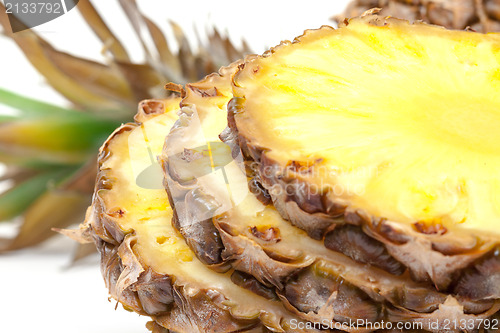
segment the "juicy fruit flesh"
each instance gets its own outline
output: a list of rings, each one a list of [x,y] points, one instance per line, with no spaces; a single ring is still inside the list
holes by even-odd
[[[241,169],[231,170],[227,168],[233,155],[226,145],[216,141],[217,135],[226,125],[226,119],[219,115],[227,112],[214,106],[214,99],[220,100],[223,94],[212,96],[204,88],[193,89],[188,87],[190,96],[184,99],[179,121],[167,136],[163,154],[166,182],[176,214],[175,225],[195,254],[207,265],[230,264],[233,268],[248,274],[267,286],[272,286],[283,302],[309,320],[330,320],[338,318],[324,312],[313,314],[309,302],[317,309],[328,308],[327,298],[332,297],[334,290],[338,288],[338,301],[333,302],[336,307],[350,306],[340,299],[349,294],[349,300],[361,306],[356,314],[348,313],[358,318],[376,319],[381,313],[373,310],[373,299],[378,303],[382,299],[390,306],[405,307],[416,316],[436,309],[448,297],[425,284],[412,281],[404,266],[388,254],[383,245],[363,234],[360,228],[342,233],[337,239],[341,243],[339,252],[331,251],[326,242],[309,238],[307,233],[285,221],[274,207],[262,204],[253,193],[229,197],[241,199],[227,204],[226,185],[233,189],[248,188],[247,180]],[[226,168],[228,184],[223,179],[207,178],[209,172],[219,168]],[[298,285],[307,285],[302,289],[288,279],[298,274],[306,275],[298,281]],[[223,91],[229,80],[217,83],[217,91]],[[243,175],[245,181],[239,182],[236,174]],[[366,290],[370,292],[373,298],[365,297]],[[204,226],[196,229],[192,227],[197,223]],[[343,316],[348,314],[337,308]],[[341,230],[342,226],[337,227],[333,231]],[[400,294],[406,295],[402,297],[393,297]],[[322,284],[328,284],[330,289],[326,288]],[[214,242],[219,239],[221,244]],[[376,267],[370,267],[373,262]]]
[[[240,133],[262,147],[270,148],[266,155],[284,166],[293,161],[305,162],[314,166],[306,176],[322,193],[327,192],[338,203],[398,222],[440,224],[448,228],[458,226],[498,234],[500,219],[500,175],[497,170],[500,165],[499,131],[500,119],[500,36],[451,31],[431,26],[409,24],[394,20],[389,25],[375,26],[360,20],[351,20],[347,26],[337,30],[326,28],[307,32],[299,44],[292,44],[276,48],[271,56],[248,63],[235,78],[234,96],[245,98],[243,111],[234,116]],[[411,39],[404,35],[410,29]]]
[[[148,144],[154,156],[161,150],[163,142],[152,135],[159,130],[164,130],[166,123],[171,126],[175,119],[175,113],[158,116],[146,122],[129,133],[125,133],[111,142],[109,149],[113,152],[113,156],[104,163],[101,169],[113,170],[107,176],[113,179],[113,190],[100,190],[106,191],[105,196],[109,209],[108,214],[115,215],[120,215],[120,226],[124,231],[135,232],[138,237],[136,248],[141,250],[140,256],[146,261],[154,261],[158,254],[154,255],[151,251],[168,251],[166,257],[175,258],[169,265],[174,266],[192,261],[193,257],[185,246],[183,240],[173,232],[170,223],[172,212],[168,204],[168,197],[163,189],[146,189],[138,186],[134,180],[138,174],[137,170],[144,168],[151,164],[144,136],[143,129],[150,135]],[[159,273],[167,273],[169,269],[164,269],[159,265]],[[147,262],[153,267],[158,267],[155,262]]]
[[[220,274],[210,269],[197,260],[181,236],[171,225],[172,211],[168,204],[168,198],[164,189],[148,189],[138,186],[134,180],[138,174],[138,170],[151,164],[150,153],[155,157],[160,155],[163,147],[165,132],[169,131],[177,117],[173,111],[146,121],[142,125],[129,132],[122,133],[110,142],[109,149],[112,154],[101,167],[101,170],[108,170],[106,176],[114,182],[112,190],[103,189],[100,194],[110,208],[107,213],[116,217],[120,216],[120,228],[126,232],[134,232],[136,239],[132,249],[143,265],[150,267],[157,273],[173,276],[177,282],[189,288],[193,288],[193,292],[200,289],[220,290],[230,301],[233,317],[253,319],[259,316],[264,323],[274,323],[285,314],[282,305],[276,301],[270,301],[232,283],[230,278],[231,272]]]
[[[265,206],[250,192],[245,198],[231,209],[215,219],[221,223],[227,223],[230,227],[232,234],[243,236],[258,244],[268,253],[272,253],[276,256],[288,259],[296,263],[328,262],[335,270],[332,276],[340,277],[358,286],[362,285],[377,290],[386,290],[404,284],[408,289],[415,288],[423,288],[423,285],[408,279],[404,276],[400,278],[376,269],[368,270],[365,264],[352,261],[339,252],[333,252],[324,246],[323,242],[309,238],[305,231],[293,226],[287,221],[282,218],[273,206]],[[256,234],[255,230],[268,231],[271,227],[279,233],[279,241],[272,241]],[[208,193],[212,194],[214,199],[223,202],[219,197],[208,189]],[[197,173],[197,165],[191,165],[189,171]],[[217,152],[213,151],[212,154],[222,156],[225,152]],[[378,257],[379,261],[387,260],[387,257]],[[372,246],[371,251],[377,250]],[[203,183],[199,186],[203,188]]]

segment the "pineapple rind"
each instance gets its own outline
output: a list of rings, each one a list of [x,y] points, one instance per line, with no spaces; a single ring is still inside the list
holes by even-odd
[[[395,17],[408,20],[412,22],[420,20],[452,29],[464,30],[469,27],[476,31],[485,32],[500,31],[500,14],[497,0],[484,0],[480,1],[472,0],[394,0],[353,0],[348,5],[343,15],[337,15],[334,18],[337,23],[341,23],[345,18],[354,17],[361,15],[366,11],[372,8],[381,8],[380,15]]]
[[[178,105],[179,99],[165,101],[151,101],[148,105],[156,102],[155,110],[147,112],[143,103],[136,118],[141,123],[124,125],[115,131],[101,149],[99,157],[99,172],[93,204],[89,209],[86,221],[81,231],[82,236],[95,242],[101,255],[101,267],[110,295],[126,307],[144,315],[149,315],[161,326],[177,332],[227,332],[239,330],[247,331],[260,327],[264,330],[283,331],[289,320],[297,317],[286,312],[280,302],[265,299],[231,282],[229,273],[219,274],[201,264],[171,225],[172,212],[168,205],[167,195],[163,189],[145,189],[135,184],[132,159],[150,161],[149,152],[143,147],[142,154],[132,153],[130,144],[142,144],[133,136],[148,133],[147,140],[153,155],[159,155],[163,144],[163,133],[169,130],[176,118],[173,105]],[[164,103],[167,107],[158,107]]]
[[[335,51],[324,51],[325,55],[331,52],[333,64],[342,64],[342,52],[350,52],[346,66],[339,67],[341,74],[350,68],[348,64],[365,54],[348,49],[349,43],[358,36],[367,37],[375,50],[383,54],[398,51],[396,41],[392,47],[387,41],[399,38],[400,29],[411,29],[415,37],[402,42],[407,48],[396,62],[379,63],[389,74],[393,69],[389,67],[413,58],[416,63],[430,54],[414,41],[425,40],[425,35],[437,39],[436,46],[448,39],[439,36],[449,36],[448,43],[456,43],[455,51],[459,61],[467,59],[469,53],[487,64],[497,64],[500,38],[497,34],[483,35],[468,32],[454,32],[424,24],[409,25],[408,22],[369,14],[346,22],[347,26],[337,30],[327,27],[307,32],[292,43],[285,42],[260,57],[252,57],[245,62],[244,68],[233,78],[234,97],[229,108],[228,124],[233,138],[236,138],[233,148],[239,150],[238,144],[248,162],[253,165],[281,215],[320,240],[331,225],[345,222],[361,226],[368,234],[384,243],[392,256],[410,268],[416,280],[430,280],[442,289],[449,287],[450,277],[499,245],[498,229],[496,226],[500,219],[498,201],[499,181],[495,178],[494,166],[500,158],[491,142],[485,138],[498,132],[490,132],[491,123],[498,123],[497,100],[491,97],[492,110],[485,109],[485,119],[493,117],[480,125],[483,132],[476,135],[470,129],[466,133],[480,145],[476,148],[464,145],[457,147],[464,160],[458,168],[452,162],[437,163],[433,170],[427,160],[433,161],[443,156],[442,152],[431,157],[422,156],[419,140],[411,148],[410,161],[415,160],[414,175],[400,180],[402,172],[390,172],[404,166],[404,159],[394,162],[385,156],[397,155],[398,142],[388,148],[375,145],[376,149],[369,152],[355,147],[362,147],[370,140],[359,141],[356,131],[372,130],[367,124],[372,124],[374,115],[369,113],[372,103],[376,109],[377,93],[383,94],[390,83],[381,84],[372,81],[373,99],[351,98],[368,110],[361,108],[346,109],[346,114],[334,112],[335,122],[320,118],[335,99],[343,100],[336,90],[343,91],[361,85],[361,95],[367,82],[352,82],[350,77],[334,74],[326,87],[336,86],[328,92],[321,90],[321,80],[328,80],[328,75],[323,74],[330,69],[306,68],[308,79],[297,79],[304,69],[298,69],[304,57],[313,67],[324,60],[312,51],[309,56],[300,50],[301,45],[317,44],[321,54],[321,45],[330,47],[335,44]],[[449,176],[443,186],[449,190],[441,195],[440,175],[461,173],[472,180],[468,183],[462,177]],[[354,189],[360,184],[365,189],[365,193],[356,194],[348,191],[337,193],[330,188]],[[293,109],[313,110],[318,105],[318,112],[294,118]],[[477,124],[481,119],[463,120],[471,116],[469,113],[455,124],[462,126],[470,122]],[[491,164],[485,168],[489,173],[472,173],[479,168],[479,161]],[[368,77],[371,62],[378,63],[378,57],[370,58],[369,63],[361,66],[368,72],[363,74]],[[274,73],[273,59],[280,59],[279,66],[288,68]],[[452,146],[444,139],[442,143],[427,143],[427,147]],[[315,137],[315,147],[308,147],[304,137]],[[370,136],[375,141],[384,138],[383,130]],[[341,172],[318,172],[325,165]],[[338,150],[322,151],[340,141]],[[417,184],[419,181],[422,188],[414,191],[407,184]],[[318,134],[325,133],[325,139],[332,130],[336,136],[326,140]],[[388,121],[372,125],[374,129],[387,126]],[[301,97],[295,106],[288,96]],[[484,84],[486,89],[494,89],[496,83]],[[487,79],[478,71],[479,83]],[[289,63],[297,62],[297,69],[290,69]],[[445,67],[449,59],[437,61]],[[357,130],[349,132],[355,122]],[[403,131],[413,131],[410,127],[403,127]],[[320,72],[327,78],[316,78]],[[432,136],[433,142],[438,142],[438,136]],[[464,86],[466,97],[470,89]],[[460,155],[450,157],[454,162]],[[311,97],[307,89],[316,93]],[[357,44],[363,51],[366,46]],[[493,92],[485,96],[497,96]],[[286,55],[293,54],[288,61]],[[293,136],[289,131],[293,127]]]
[[[174,224],[184,237],[192,249],[199,257],[205,255],[205,251],[215,251],[211,257],[219,259],[206,265],[223,265],[228,263],[235,269],[251,274],[263,284],[275,287],[279,296],[289,309],[306,320],[317,321],[334,321],[333,315],[325,310],[321,314],[305,313],[295,308],[284,293],[289,279],[300,272],[312,272],[322,265],[329,267],[328,276],[359,288],[368,294],[373,300],[365,302],[370,306],[371,302],[384,300],[390,304],[392,318],[401,319],[402,314],[396,309],[407,307],[406,314],[413,313],[406,320],[432,316],[432,314],[420,315],[437,309],[447,300],[447,295],[437,292],[427,285],[416,283],[410,280],[408,275],[397,277],[374,268],[369,268],[342,255],[328,250],[321,242],[307,237],[306,233],[284,221],[272,206],[266,206],[259,202],[254,195],[248,193],[243,200],[226,211],[225,198],[216,189],[225,187],[223,183],[211,184],[195,176],[199,171],[199,159],[193,159],[178,153],[200,146],[204,143],[217,140],[217,134],[227,125],[223,116],[227,111],[216,106],[222,97],[228,100],[227,87],[230,80],[226,73],[218,77],[212,77],[197,84],[187,87],[179,119],[167,137],[164,148],[162,158],[169,198],[174,208]],[[216,228],[216,237],[223,241],[220,248],[203,248],[195,245],[214,236],[213,232],[190,234],[184,230],[202,222],[213,224]],[[265,230],[270,227],[279,231],[280,236],[279,241],[260,239],[252,232],[252,228]],[[485,318],[498,310],[499,305],[491,302],[484,307],[477,318]],[[203,220],[197,220],[194,211],[205,209],[209,206],[211,214]],[[221,154],[214,147],[208,155],[218,156],[219,160],[228,160],[221,155],[230,153],[223,149]],[[194,206],[191,199],[196,196],[199,206]],[[437,310],[434,318],[440,318]],[[214,170],[218,161],[214,159]],[[219,91],[220,95],[209,92]]]

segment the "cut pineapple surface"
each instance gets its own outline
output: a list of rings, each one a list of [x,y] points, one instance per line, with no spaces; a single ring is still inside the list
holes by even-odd
[[[500,220],[500,130],[500,35],[453,31],[424,24],[411,25],[404,21],[369,15],[361,18],[352,19],[337,30],[327,27],[307,32],[293,43],[284,43],[263,56],[249,60],[234,78],[234,129],[246,144],[263,155],[260,173],[269,179],[264,173],[277,171],[307,185],[307,190],[297,194],[298,188],[280,188],[281,194],[290,197],[322,196],[323,203],[309,212],[322,211],[328,204],[380,218],[415,225],[426,233],[442,233],[455,228],[475,231],[498,239]]]
[[[111,295],[125,306],[142,314],[149,315],[161,326],[177,332],[212,332],[255,331],[264,332],[268,330],[285,331],[293,318],[296,322],[303,322],[292,314],[286,312],[279,301],[262,297],[232,282],[232,271],[221,274],[206,267],[195,257],[180,235],[171,225],[172,211],[168,204],[167,195],[161,185],[163,177],[160,170],[158,188],[142,187],[137,180],[145,170],[150,170],[148,176],[154,180],[157,175],[155,169],[156,158],[161,152],[165,137],[177,118],[178,99],[168,101],[150,101],[143,104],[142,111],[136,117],[137,124],[127,124],[116,130],[101,149],[98,182],[92,206],[89,211],[84,232],[94,238],[102,255],[102,270]]]
[[[218,135],[226,126],[224,100],[229,102],[231,77],[238,68],[234,66],[222,70],[220,75],[212,76],[196,84],[188,85],[179,118],[166,139],[162,159],[169,198],[174,208],[174,224],[198,258],[207,265],[219,270],[232,268],[250,275],[260,282],[262,288],[274,290],[289,310],[310,321],[340,323],[359,320],[371,322],[383,321],[425,321],[424,329],[433,330],[429,325],[430,321],[444,319],[441,307],[452,309],[448,315],[458,320],[488,318],[498,310],[493,282],[484,277],[454,270],[458,281],[473,280],[482,285],[478,288],[494,299],[462,297],[463,290],[437,291],[429,283],[418,283],[412,280],[404,265],[390,256],[383,243],[371,238],[356,227],[342,226],[343,220],[339,219],[339,226],[322,242],[311,238],[302,230],[285,221],[272,205],[265,205],[257,199],[258,190],[249,192],[241,155],[233,153],[218,140]],[[478,258],[469,254],[471,261]]]

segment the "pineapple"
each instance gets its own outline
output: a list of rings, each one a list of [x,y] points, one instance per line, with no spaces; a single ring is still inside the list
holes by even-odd
[[[154,320],[147,326],[154,331],[159,332],[166,328],[176,332],[250,332],[287,331],[293,320],[297,323],[303,322],[299,317],[286,311],[275,295],[249,277],[233,270],[218,273],[208,268],[197,259],[181,237],[171,225],[172,211],[168,205],[167,195],[162,186],[162,172],[154,157],[161,153],[165,135],[176,121],[179,98],[165,100],[151,100],[141,103],[140,110],[135,119],[136,123],[125,124],[115,131],[102,147],[99,156],[99,168],[95,194],[85,222],[79,232],[64,232],[71,236],[85,242],[95,242],[101,255],[101,267],[104,278],[111,295],[127,309],[149,316]]]
[[[495,227],[499,222],[499,180],[494,170],[498,164],[496,123],[500,123],[497,98],[500,36],[456,31],[369,14],[346,21],[337,31],[329,27],[308,31],[293,42],[285,42],[261,56],[251,56],[182,89],[172,84],[166,87],[179,90],[184,98],[142,102],[135,124],[126,124],[116,130],[100,151],[97,188],[84,225],[73,237],[96,243],[102,257],[102,270],[111,295],[127,308],[154,319],[148,326],[152,331],[203,332],[270,331],[299,332],[297,321],[303,324],[304,333],[326,328],[325,323],[352,332],[371,332],[375,323],[404,321],[421,324],[421,331],[461,331],[446,324],[468,322],[470,331],[491,332],[500,314],[500,236]],[[363,319],[363,325],[348,326]]]
[[[284,217],[305,230],[315,239],[324,239],[326,247],[336,248],[333,229],[346,223],[384,244],[389,254],[407,267],[416,281],[430,281],[441,290],[452,288],[453,275],[486,257],[498,258],[500,211],[500,180],[495,170],[500,160],[496,143],[499,139],[495,125],[500,122],[497,98],[500,36],[448,30],[424,24],[411,25],[404,21],[368,14],[363,17],[350,20],[337,30],[328,27],[307,32],[293,43],[286,42],[261,57],[247,62],[234,78],[233,99],[230,104],[229,125],[248,161],[254,161],[254,168],[277,208]],[[497,287],[492,297],[500,296]]]
[[[70,106],[65,108],[36,101],[0,89],[0,103],[20,111],[16,116],[0,116],[0,163],[7,165],[9,171],[0,177],[0,181],[11,181],[12,187],[0,195],[0,221],[8,221],[22,215],[22,225],[16,237],[0,240],[0,251],[8,251],[35,245],[56,234],[50,229],[64,227],[83,220],[86,208],[90,203],[96,172],[95,151],[117,126],[132,119],[139,101],[149,98],[165,98],[168,94],[162,87],[168,80],[183,84],[196,81],[223,65],[240,58],[249,51],[245,44],[239,49],[214,29],[199,46],[196,52],[190,48],[188,41],[180,27],[172,22],[172,29],[179,47],[178,53],[172,51],[164,34],[157,25],[141,13],[136,2],[132,0],[119,1],[132,26],[143,43],[146,63],[136,63],[130,58],[125,45],[121,43],[96,10],[90,0],[80,0],[77,8],[89,26],[102,42],[104,55],[102,63],[92,61],[60,51],[31,29],[18,33],[12,33],[4,5],[0,2],[0,29],[2,34],[14,41],[32,64],[46,79],[47,83],[67,99]],[[144,42],[143,38],[152,43]]]
[[[248,191],[248,179],[234,163],[243,164],[236,146],[232,157],[228,148],[217,142],[218,133],[226,127],[226,104],[232,95],[230,83],[238,68],[244,68],[260,59],[251,56],[245,64],[237,63],[221,70],[221,74],[210,76],[196,84],[187,85],[180,117],[167,137],[162,156],[167,189],[174,212],[173,225],[181,233],[192,250],[204,264],[218,271],[224,271],[232,268],[252,276],[264,286],[274,289],[288,310],[311,322],[347,323],[358,320],[371,322],[388,321],[407,321],[422,322],[425,329],[435,331],[430,323],[445,319],[480,321],[490,317],[499,310],[499,304],[487,293],[494,293],[495,277],[460,270],[458,281],[482,282],[485,292],[482,296],[463,295],[470,287],[438,291],[432,284],[413,281],[406,272],[406,267],[389,254],[383,243],[365,234],[358,228],[345,223],[343,217],[334,222],[340,225],[327,235],[324,241],[308,237],[307,233],[284,220],[266,198],[267,192],[254,185],[262,181],[253,171],[251,164],[247,165],[252,193]],[[494,270],[496,259],[485,258],[476,268]],[[228,142],[235,144],[230,132],[220,136]]]
[[[354,17],[359,15],[372,8],[382,8],[381,15],[391,16],[412,21],[421,20],[434,24],[441,25],[451,29],[457,29],[462,30],[470,27],[471,29],[483,32],[500,31],[500,2],[497,0],[354,0],[348,6],[344,14],[335,16],[334,19],[337,23],[341,22],[347,17]]]

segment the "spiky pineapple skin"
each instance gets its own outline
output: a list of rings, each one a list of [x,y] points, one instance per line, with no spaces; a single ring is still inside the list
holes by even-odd
[[[376,8],[382,8],[380,15],[391,16],[412,21],[422,20],[426,22],[444,26],[451,29],[458,29],[462,30],[469,27],[477,31],[486,32],[500,31],[500,3],[496,0],[487,0],[483,1],[469,0],[447,0],[443,1],[429,0],[353,0],[348,6],[342,15],[338,15],[334,18],[337,23],[341,22],[346,18],[359,16],[369,9]]]

